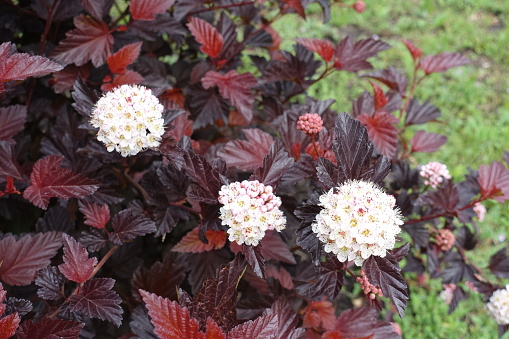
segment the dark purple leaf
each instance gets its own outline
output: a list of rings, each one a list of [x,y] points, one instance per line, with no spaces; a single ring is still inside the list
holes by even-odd
[[[10,235],[4,236],[0,241],[0,257],[2,261],[0,268],[0,278],[5,282],[9,284],[18,286],[27,285],[34,281],[37,271],[49,265],[51,258],[55,255],[62,244],[61,237],[61,233],[52,232],[46,233],[39,233],[33,236],[27,234],[17,240],[14,236]]]
[[[339,172],[338,167],[329,160],[322,157],[319,157],[317,164],[316,170],[317,176],[320,181],[324,185],[326,189],[330,189],[338,186],[341,184],[339,180]]]
[[[453,292],[453,296],[451,301],[449,305],[449,308],[448,312],[449,314],[453,312],[457,307],[460,301],[465,300],[467,297],[466,293],[463,290],[461,286],[456,286]]]
[[[81,232],[77,239],[77,240],[91,252],[95,252],[101,249],[109,242],[108,238],[106,234],[103,230],[92,229],[88,232]]]
[[[410,142],[412,147],[412,152],[434,152],[438,150],[440,146],[441,146],[447,142],[447,138],[446,136],[421,130],[420,130],[415,133]]]
[[[137,237],[156,232],[156,227],[154,222],[146,218],[132,209],[126,209],[115,215],[112,220],[112,228],[115,231],[109,234],[109,238],[114,244],[120,245],[125,242],[131,241]]]
[[[255,247],[243,244],[241,252],[245,256],[246,260],[249,264],[253,270],[255,274],[261,278],[265,278],[265,260],[262,254],[262,245],[255,246]]]
[[[132,332],[138,336],[134,339],[159,339],[154,332],[154,327],[151,322],[149,316],[147,309],[141,305],[133,309],[131,313],[131,317],[130,326]]]
[[[229,111],[229,105],[226,100],[222,98],[219,94],[217,94],[215,89],[206,90],[200,85],[189,86],[190,93],[188,97],[186,98],[189,103],[191,113],[194,121],[193,126],[194,129],[200,128],[209,125],[215,125],[218,120],[226,122]]]
[[[16,159],[14,154],[12,145],[7,141],[0,140],[0,159],[3,159],[0,162],[0,175],[9,176],[16,179],[22,179],[23,177],[20,167]]]
[[[415,244],[421,247],[427,247],[429,242],[429,238],[430,238],[428,229],[426,227],[425,228],[423,223],[414,223],[416,224],[405,225],[401,228],[405,231],[411,236]]]
[[[420,104],[417,98],[412,98],[406,109],[405,125],[407,126],[415,124],[423,124],[436,119],[440,117],[441,113],[439,109],[435,106],[427,102]]]
[[[366,307],[359,307],[361,308],[350,309],[341,313],[338,318],[335,325],[334,330],[340,332],[344,338],[355,338],[372,336],[371,339],[399,339],[402,337],[394,332],[392,325],[388,322],[378,320],[378,312],[372,308]]]
[[[354,43],[352,38],[348,36],[337,45],[334,58],[334,67],[338,70],[343,70],[353,72],[373,68],[371,64],[365,59],[375,56],[380,52],[391,48],[391,46],[380,40],[370,39],[372,38],[360,40]]]
[[[273,304],[270,309],[266,309],[262,315],[268,315],[275,314],[277,318],[278,322],[278,327],[276,339],[305,339],[305,330],[302,328],[295,328],[299,322],[299,318],[295,312],[286,298],[283,296],[278,298]]]
[[[63,235],[64,249],[63,264],[59,265],[59,269],[62,274],[64,274],[67,279],[80,283],[87,281],[90,277],[97,263],[97,258],[94,257],[90,258],[87,250],[71,237],[66,234]]]
[[[495,161],[489,165],[479,165],[479,172],[478,181],[481,188],[481,196],[484,198],[491,198],[499,202],[503,202],[509,198],[509,170],[501,162]]]
[[[8,315],[16,313],[21,317],[25,316],[27,314],[33,310],[33,306],[31,302],[29,300],[23,299],[19,299],[14,297],[10,297],[5,300],[5,306],[6,306],[3,316]]]
[[[45,212],[43,217],[39,218],[36,223],[35,228],[37,232],[42,232],[57,231],[67,233],[72,233],[75,227],[75,223],[70,220],[70,215],[68,210],[60,206],[56,205],[51,207]]]
[[[408,287],[405,280],[401,274],[398,264],[394,261],[394,262],[387,257],[384,258],[375,256],[371,256],[363,263],[363,268],[370,283],[375,286],[379,285],[384,296],[389,298],[396,308],[397,311],[401,318],[403,318],[405,309],[409,298],[408,291]]]
[[[334,300],[339,293],[343,285],[344,275],[342,269],[344,265],[337,260],[333,255],[327,254],[325,258],[325,262],[321,262],[320,264],[316,269],[316,276],[311,280],[299,282],[297,288],[300,294],[311,300],[321,300],[325,295],[330,300]]]
[[[85,10],[95,18],[99,20],[101,20],[109,11],[114,1],[115,0],[81,0],[82,3]]]
[[[509,258],[507,255],[507,249],[504,247],[491,256],[488,267],[492,273],[496,276],[500,278],[509,278]]]
[[[299,229],[296,230],[297,236],[296,243],[300,246],[307,250],[311,255],[314,264],[317,265],[320,261],[321,257],[323,253],[323,246],[321,242],[313,231],[311,225],[314,221],[316,217],[316,214],[320,213],[321,209],[318,205],[311,204],[299,208],[295,211],[295,215],[302,220]]]
[[[415,257],[411,252],[410,254],[406,256],[406,264],[404,268],[403,267],[402,272],[414,272],[420,275],[424,274],[425,270],[425,268],[422,259],[420,258]]]
[[[232,329],[228,334],[228,339],[260,338],[273,339],[278,338],[278,319],[276,314],[272,314],[259,317],[254,320],[248,321]]]
[[[95,104],[99,99],[99,95],[94,91],[89,88],[85,83],[82,77],[78,77],[74,85],[74,90],[71,94],[75,102],[72,105],[75,110],[80,114],[86,117],[90,117],[93,108]]]
[[[431,211],[440,212],[446,211],[447,212],[454,212],[459,202],[459,197],[457,188],[451,181],[447,180],[441,184],[441,186],[437,190],[426,193],[420,196],[418,201],[416,201],[416,205],[429,205]]]
[[[283,241],[278,233],[274,231],[267,231],[264,237],[260,243],[262,247],[261,255],[267,260],[272,259],[291,264],[296,264],[295,258],[292,253],[289,249],[287,244]]]
[[[283,143],[278,138],[272,145],[269,150],[269,153],[264,157],[262,166],[255,170],[249,180],[257,180],[266,185],[272,186],[274,191],[276,190],[283,175],[290,170],[293,165],[294,161],[284,149]]]
[[[375,79],[383,83],[393,90],[397,91],[401,96],[401,97],[405,97],[408,84],[407,77],[399,72],[399,71],[392,67],[389,68],[363,74],[362,77],[366,77]]]
[[[0,107],[0,140],[10,140],[15,135],[24,129],[24,126],[27,114],[27,110],[25,106],[19,105],[14,105],[6,107]]]
[[[456,245],[457,245],[468,251],[474,249],[476,246],[478,242],[478,236],[477,232],[473,233],[468,226],[464,225],[457,230],[455,235],[456,237]]]
[[[231,252],[224,248],[223,249],[188,255],[188,257],[186,269],[189,270],[188,280],[191,286],[193,293],[197,293],[205,279],[210,277],[214,277],[217,269],[231,260]],[[200,265],[195,265],[196,261],[200,263]]]
[[[123,311],[120,305],[122,300],[116,292],[112,290],[115,283],[115,280],[108,278],[95,278],[84,283],[78,294],[71,296],[68,301],[62,306],[61,311],[62,314],[72,313],[76,312],[82,314],[86,317],[104,320],[111,322],[118,327],[122,324],[122,315]]]
[[[31,320],[25,321],[21,323],[16,333],[18,339],[51,339],[55,338],[68,339],[77,339],[81,330],[86,324],[74,321],[58,319],[43,318],[38,322],[36,323]]]
[[[447,267],[443,270],[442,279],[444,284],[456,284],[463,280],[467,280],[471,281],[475,279],[474,274],[475,276],[476,272],[472,266],[466,263],[461,255],[456,252],[450,251],[444,255],[444,259],[447,263]]]
[[[37,291],[37,295],[43,299],[48,300],[59,300],[64,298],[64,295],[62,293],[62,288],[64,284],[65,278],[63,275],[61,275],[55,266],[48,266],[38,271],[35,280],[35,284],[40,287]]]
[[[437,55],[428,55],[422,58],[419,64],[426,74],[429,74],[439,72],[444,72],[451,68],[461,66],[467,64],[471,62],[471,60],[461,55],[460,53],[445,52]]]
[[[392,256],[397,262],[401,262],[407,255],[409,252],[410,248],[410,244],[408,241],[407,243],[399,247],[388,251],[388,253],[392,255]]]

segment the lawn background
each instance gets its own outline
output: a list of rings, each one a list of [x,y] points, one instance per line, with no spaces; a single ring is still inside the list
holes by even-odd
[[[428,100],[442,111],[441,123],[426,125],[425,130],[448,135],[449,141],[436,153],[419,155],[412,159],[413,165],[435,161],[445,163],[456,181],[466,173],[468,167],[475,169],[494,160],[503,161],[503,152],[509,148],[509,1],[503,0],[406,0],[402,1],[384,0],[365,0],[367,7],[364,13],[357,13],[351,9],[336,5],[332,7],[330,23],[322,24],[321,9],[317,4],[311,4],[312,13],[305,21],[296,15],[289,15],[278,21],[273,26],[283,38],[283,49],[291,50],[294,39],[298,37],[319,38],[328,38],[336,43],[347,35],[362,38],[377,36],[392,45],[392,49],[381,53],[379,57],[371,59],[376,69],[393,66],[409,75],[412,69],[412,60],[400,39],[410,40],[428,54],[436,54],[447,51],[460,52],[472,60],[472,64],[450,70],[444,74],[433,74],[415,92],[420,101]],[[439,296],[442,286],[438,280],[421,286],[410,280],[411,296],[405,318],[396,320],[402,328],[405,338],[498,338],[497,325],[485,312],[482,297],[474,295],[467,301],[461,303],[457,310],[448,316],[448,307]],[[469,256],[481,267],[486,267],[490,256],[506,244],[505,237],[509,238],[509,204],[500,205],[486,202],[488,212],[484,222],[480,223],[480,244]],[[351,101],[364,91],[372,91],[366,79],[360,79],[354,74],[339,72],[312,86],[309,95],[322,99],[332,98],[337,101],[333,108],[339,111],[351,112]]]

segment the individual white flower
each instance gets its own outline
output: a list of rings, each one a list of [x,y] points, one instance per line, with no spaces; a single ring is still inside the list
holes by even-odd
[[[164,134],[164,120],[162,116],[164,108],[150,90],[142,86],[134,85],[123,85],[107,93],[98,100],[91,113],[91,124],[95,127],[99,128],[97,139],[105,144],[109,152],[115,150],[125,157],[130,155],[134,155],[148,148],[157,148],[160,144],[162,135]]]
[[[282,201],[272,193],[273,190],[271,186],[263,184],[257,181],[249,181],[245,180],[241,182],[235,182],[221,187],[218,200],[223,205],[220,209],[220,217],[222,224],[230,227],[227,231],[230,241],[234,241],[241,245],[243,244],[256,246],[264,236],[266,231],[274,229],[279,232],[285,228],[286,219],[279,207]]]
[[[435,188],[441,184],[445,179],[452,179],[446,165],[438,162],[431,162],[421,167],[420,175],[426,179],[424,182],[425,185],[429,185],[433,188]]]
[[[486,306],[489,314],[492,316],[499,325],[509,325],[509,283],[505,289],[500,289],[494,292],[490,298]]]
[[[401,231],[400,227],[403,223],[403,218],[395,204],[395,198],[383,192],[381,188],[371,182],[361,181],[347,181],[340,186],[332,189],[320,196],[319,205],[323,208],[316,217],[316,221],[311,225],[313,231],[324,244],[325,251],[335,253],[339,261],[344,262],[348,260],[354,260],[355,264],[359,266],[371,255],[385,257],[386,251],[394,247],[396,235]]]

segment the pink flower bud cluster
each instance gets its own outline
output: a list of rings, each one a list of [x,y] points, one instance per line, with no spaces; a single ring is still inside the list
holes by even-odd
[[[219,193],[218,201],[225,206],[220,208],[220,217],[222,224],[230,227],[227,231],[230,241],[234,241],[241,245],[243,244],[256,246],[264,236],[266,231],[275,229],[279,232],[285,228],[286,220],[282,212],[279,208],[281,204],[281,199],[273,194],[271,185],[265,185],[257,181],[249,181],[245,180],[241,182],[235,182],[228,185],[223,185]]]
[[[420,176],[426,179],[424,182],[425,185],[429,185],[433,188],[435,188],[441,184],[445,179],[452,179],[446,165],[442,164],[438,162],[431,162],[421,167]]]
[[[439,229],[435,236],[435,241],[436,243],[440,248],[444,252],[449,250],[454,246],[455,242],[455,235],[448,229]]]
[[[297,129],[302,131],[310,136],[318,134],[322,129],[323,125],[323,122],[321,118],[318,114],[313,114],[307,113],[306,115],[300,116],[297,122]]]
[[[494,292],[490,298],[486,306],[488,312],[495,320],[499,325],[509,325],[509,283],[505,289],[500,289]]]
[[[375,299],[377,295],[383,298],[383,294],[380,288],[374,286],[369,282],[364,270],[361,270],[360,274],[361,276],[356,278],[356,281],[360,284],[363,291],[370,299]]]
[[[453,297],[453,294],[456,288],[456,285],[454,284],[443,284],[443,286],[444,290],[440,293],[440,296],[444,302],[448,305],[450,305],[452,301]]]
[[[142,86],[132,85],[123,85],[107,93],[99,99],[91,113],[91,124],[95,127],[99,128],[97,139],[105,144],[109,152],[115,150],[125,157],[131,155],[135,155],[141,151],[150,148],[155,148],[159,146],[161,138],[164,132],[164,121],[162,114],[164,108],[150,90]]]
[[[312,225],[312,230],[324,244],[324,251],[335,253],[340,263],[349,260],[353,260],[358,267],[371,255],[386,257],[386,251],[394,247],[397,234],[401,231],[400,227],[403,223],[403,218],[399,210],[395,206],[395,198],[383,192],[381,188],[371,182],[361,181],[348,181],[340,186],[332,189],[321,196],[319,205],[323,208],[316,217],[316,221]]]
[[[479,202],[474,205],[473,209],[476,214],[479,221],[480,222],[482,222],[484,219],[486,212],[486,208]]]
[[[352,8],[359,13],[361,13],[365,11],[366,7],[366,5],[364,1],[358,0],[360,1],[358,1],[352,5]]]

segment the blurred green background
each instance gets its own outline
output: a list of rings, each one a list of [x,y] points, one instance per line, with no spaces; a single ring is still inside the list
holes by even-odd
[[[488,164],[494,160],[503,161],[503,152],[509,148],[509,0],[503,0],[365,0],[367,10],[363,13],[357,13],[353,9],[336,4],[332,9],[330,22],[323,24],[321,18],[321,8],[313,3],[310,8],[312,13],[305,21],[296,15],[288,15],[273,25],[284,40],[283,49],[291,50],[294,39],[299,37],[318,38],[327,38],[336,43],[349,34],[360,39],[376,36],[392,45],[392,49],[380,53],[379,57],[370,59],[376,69],[393,66],[410,75],[413,67],[411,58],[401,39],[410,40],[426,54],[437,54],[443,52],[460,52],[472,60],[470,65],[454,68],[445,73],[433,74],[417,88],[416,95],[420,102],[429,101],[442,111],[441,122],[423,126],[426,130],[447,135],[449,140],[438,152],[418,154],[412,160],[414,164],[438,161],[447,165],[454,179],[460,180],[469,167],[477,170],[480,164]],[[405,318],[395,320],[400,324],[405,338],[498,338],[497,324],[486,314],[481,296],[470,293],[471,299],[462,302],[456,311],[449,315],[447,306],[439,296],[442,289],[440,281],[430,281],[422,286],[411,280],[410,285],[411,296]],[[492,202],[485,202],[488,211],[485,221],[479,224],[480,240],[478,247],[468,256],[480,267],[486,267],[490,256],[505,245],[505,237],[509,237],[509,204],[500,205]],[[354,74],[339,72],[312,86],[309,94],[320,99],[334,98],[337,102],[334,107],[338,111],[351,112],[351,100],[366,90],[371,92],[371,87],[366,79],[360,79]],[[499,281],[504,285],[509,281]],[[344,4],[353,4],[355,0]]]

